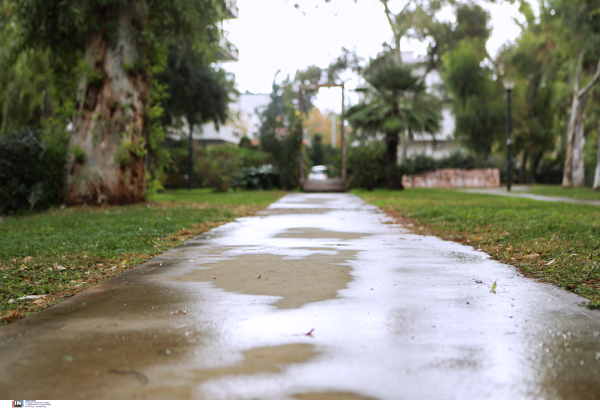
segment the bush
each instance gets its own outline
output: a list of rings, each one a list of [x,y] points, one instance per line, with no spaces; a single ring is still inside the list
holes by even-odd
[[[67,147],[67,139],[64,135],[43,141],[39,131],[28,128],[24,128],[0,136],[0,214],[6,214],[17,213],[25,210],[42,209],[62,202],[62,190],[64,183]]]
[[[212,187],[218,191],[227,191],[232,185],[232,177],[243,168],[250,167],[258,167],[264,164],[270,164],[273,160],[271,155],[261,151],[242,148],[230,145],[217,145],[206,147],[196,147],[194,151],[193,188]],[[186,141],[178,141],[169,150],[171,157],[171,164],[165,175],[163,185],[167,188],[188,188],[188,165],[189,155]]]
[[[375,143],[371,145],[352,147],[348,149],[347,160],[347,170],[349,182],[351,188],[365,188],[370,191],[374,188],[387,186],[386,151],[386,146],[382,143]]]
[[[243,168],[237,173],[236,173],[232,179],[232,186],[234,189],[255,190],[267,190],[280,187],[279,182],[279,174],[273,166],[269,164],[270,165],[262,165],[259,167],[247,167]]]
[[[477,168],[498,168],[500,164],[492,160],[487,161],[480,157],[472,154],[465,153],[460,150],[456,150],[448,156],[437,159],[422,154],[420,155],[415,155],[405,161],[404,165],[406,169],[406,174],[416,174],[448,168],[469,170]]]

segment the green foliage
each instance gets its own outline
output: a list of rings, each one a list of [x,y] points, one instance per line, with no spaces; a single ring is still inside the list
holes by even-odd
[[[296,188],[299,184],[299,159],[302,146],[302,122],[294,104],[297,93],[292,89],[300,83],[295,83],[288,77],[280,85],[274,81],[271,94],[271,101],[261,116],[261,126],[259,130],[259,137],[261,148],[273,156],[279,176],[279,183],[283,189],[288,190]],[[305,94],[305,108],[312,94]]]
[[[234,79],[225,70],[212,66],[211,62],[206,53],[196,51],[190,45],[177,47],[172,45],[169,49],[168,56],[165,70],[157,76],[158,82],[166,86],[168,90],[168,96],[162,100],[162,106],[164,110],[164,125],[174,126],[181,125],[179,121],[185,117],[189,126],[199,126],[212,121],[218,129],[219,124],[224,124],[228,117],[231,95],[234,91]]]
[[[43,140],[39,132],[28,128],[22,128],[21,130],[0,135],[0,214],[6,214],[21,213],[27,210],[42,209],[62,202],[61,192],[63,184],[66,161],[67,141],[65,137],[47,140]]]
[[[232,187],[235,189],[250,190],[270,190],[279,187],[279,176],[276,168],[269,164],[270,165],[263,165],[259,167],[244,167],[232,177]]]
[[[379,132],[385,134],[387,151],[386,158],[388,177],[388,185],[389,189],[402,188],[397,165],[397,148],[399,140],[415,133],[424,133],[435,134],[439,131],[442,119],[440,101],[434,96],[427,93],[423,78],[413,75],[410,67],[399,65],[393,62],[388,62],[377,65],[369,71],[365,78],[369,86],[363,89],[357,89],[365,94],[365,99],[349,109],[346,116],[354,128],[371,133]]]
[[[464,169],[469,170],[477,168],[499,168],[500,163],[488,160],[484,160],[480,155],[469,154],[457,149],[448,156],[438,159],[434,159],[433,157],[421,154],[422,155],[415,155],[405,160],[406,169],[408,174],[415,174],[449,168],[456,169]]]
[[[195,148],[194,153],[194,170],[193,179],[194,187],[211,187],[218,191],[227,191],[232,185],[234,175],[244,168],[259,167],[273,162],[272,156],[262,151],[245,149],[237,146],[223,145],[217,145],[204,148]],[[180,141],[169,148],[172,160],[171,164],[162,179],[165,188],[187,188],[188,172],[188,156],[187,141]]]
[[[356,146],[348,149],[347,162],[347,172],[351,188],[364,188],[370,191],[378,187],[384,187],[387,181],[386,162],[386,146],[382,143],[375,143],[362,146]]]
[[[504,135],[505,115],[504,94],[500,84],[493,82],[491,69],[481,64],[485,56],[483,45],[480,41],[462,40],[456,48],[447,54],[444,58],[446,84],[454,99],[453,112],[456,120],[455,137],[472,151],[487,158],[492,151],[494,140]]]
[[[243,136],[240,140],[239,145],[239,147],[247,149],[253,149],[253,146],[251,140],[247,136]]]
[[[71,152],[75,158],[78,162],[82,163],[84,162],[86,158],[85,151],[77,144],[76,144],[71,148]]]

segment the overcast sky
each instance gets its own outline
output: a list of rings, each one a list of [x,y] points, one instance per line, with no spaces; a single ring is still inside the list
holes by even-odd
[[[341,53],[341,48],[356,49],[358,55],[367,59],[382,50],[381,43],[392,41],[392,34],[382,6],[379,0],[331,0],[330,4],[322,0],[238,0],[239,18],[225,22],[225,28],[229,33],[229,40],[239,48],[239,61],[225,63],[223,67],[235,74],[238,91],[269,94],[276,71],[281,70],[279,81],[289,74],[293,76],[297,69],[303,69],[310,65],[325,67]],[[518,12],[518,5],[502,4],[482,4],[491,14],[492,35],[487,44],[488,51],[493,57],[505,42],[514,40],[520,34],[520,28],[514,23],[513,18],[523,19]],[[320,90],[316,104],[322,110],[340,110],[341,97],[339,88]],[[404,42],[400,45],[403,51],[426,52],[426,45],[416,42]],[[354,78],[348,77],[348,88],[352,89],[356,84]],[[441,19],[453,19],[451,12],[442,14]],[[346,92],[353,103],[357,98],[353,92]],[[390,3],[399,5],[404,2],[400,1]],[[300,5],[299,10],[294,7],[295,3]]]

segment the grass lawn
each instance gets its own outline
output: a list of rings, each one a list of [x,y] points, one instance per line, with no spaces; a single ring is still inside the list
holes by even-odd
[[[564,197],[577,199],[590,200],[596,200],[600,201],[600,191],[595,191],[588,187],[581,187],[569,189],[564,189],[558,185],[533,185],[532,190],[527,193],[543,195],[547,196]]]
[[[555,202],[540,202],[521,198],[474,194],[441,189],[409,189],[402,191],[374,191],[354,190],[355,194],[372,204],[381,207],[417,233],[435,235],[447,240],[457,241],[481,249],[503,263],[515,265],[524,273],[534,278],[564,287],[591,300],[589,307],[600,307],[600,207],[590,205]]]
[[[149,203],[127,206],[56,208],[45,212],[27,216],[5,217],[0,224],[0,326],[65,299],[90,286],[133,267],[167,250],[180,242],[241,216],[251,215],[285,194],[279,191],[214,193],[209,189],[201,189],[190,192],[186,190],[171,191],[158,195]],[[43,297],[25,299],[18,299],[31,295]]]

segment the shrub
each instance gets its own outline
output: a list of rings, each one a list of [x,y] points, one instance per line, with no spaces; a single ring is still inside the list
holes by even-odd
[[[212,187],[218,191],[227,191],[232,185],[232,176],[245,167],[258,167],[264,164],[270,164],[273,160],[271,155],[261,151],[242,148],[230,145],[217,145],[206,147],[198,147],[194,149],[193,188]],[[188,188],[188,166],[189,154],[186,140],[174,144],[169,150],[172,162],[166,173],[163,183],[166,188]]]
[[[434,171],[440,169],[452,168],[469,170],[477,168],[495,168],[499,167],[499,163],[491,159],[487,161],[480,157],[472,154],[466,153],[460,150],[456,150],[448,156],[437,159],[422,154],[412,156],[404,162],[407,174],[417,174],[430,171]]]
[[[387,186],[386,151],[386,146],[382,143],[375,143],[371,145],[352,147],[348,149],[347,160],[347,170],[349,182],[351,188],[365,188],[370,191],[374,188]]]
[[[280,187],[279,182],[279,175],[276,169],[271,164],[267,165],[262,165],[259,167],[247,167],[243,168],[237,173],[236,173],[232,179],[232,186],[234,189],[255,190],[267,190]]]
[[[42,209],[62,202],[62,190],[64,182],[67,146],[67,138],[63,135],[43,140],[39,132],[30,128],[24,128],[0,136],[0,213],[4,214],[17,213],[25,210]]]

